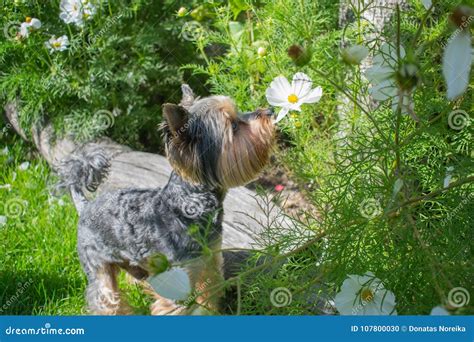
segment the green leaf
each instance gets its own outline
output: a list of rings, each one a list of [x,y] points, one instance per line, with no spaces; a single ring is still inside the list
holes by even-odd
[[[250,7],[246,2],[245,0],[230,0],[230,6],[234,16],[234,21],[242,11],[245,11],[249,9]]]

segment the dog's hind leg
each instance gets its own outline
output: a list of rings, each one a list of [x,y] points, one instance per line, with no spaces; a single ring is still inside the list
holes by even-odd
[[[120,294],[117,282],[117,276],[119,269],[116,265],[110,264],[105,264],[93,270],[96,272],[88,272],[88,277],[89,283],[87,287],[86,296],[90,312],[96,315],[123,315],[132,313],[131,309],[121,297]]]

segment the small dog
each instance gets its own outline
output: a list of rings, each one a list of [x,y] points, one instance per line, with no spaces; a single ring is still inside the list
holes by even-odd
[[[190,86],[182,85],[183,96],[179,105],[169,104],[162,105],[165,120],[162,125],[167,157],[174,169],[165,188],[147,189],[124,189],[111,193],[103,193],[92,201],[87,201],[83,190],[95,191],[107,172],[109,165],[108,159],[99,151],[77,154],[63,163],[60,173],[74,200],[79,214],[78,237],[78,252],[81,264],[87,276],[88,284],[86,294],[89,310],[94,314],[112,315],[129,313],[130,309],[120,295],[116,277],[120,269],[124,269],[137,279],[145,279],[151,272],[149,261],[154,255],[163,254],[172,262],[184,263],[193,287],[200,290],[210,283],[214,285],[222,279],[222,256],[220,251],[222,237],[223,203],[227,190],[232,187],[243,185],[254,179],[267,163],[273,146],[274,130],[270,110],[262,109],[239,116],[232,100],[225,96],[212,96],[200,99],[195,98]],[[172,301],[155,294],[156,300],[151,309],[152,314],[185,314],[185,308]],[[214,310],[218,309],[218,297],[200,293],[196,302]],[[203,237],[212,254],[203,257]],[[201,238],[196,238],[196,227]]]

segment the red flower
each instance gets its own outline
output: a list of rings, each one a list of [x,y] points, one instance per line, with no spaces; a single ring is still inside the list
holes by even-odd
[[[282,189],[286,188],[281,184],[276,184],[278,185],[275,185],[274,189],[276,190],[274,191],[280,192],[284,190]]]

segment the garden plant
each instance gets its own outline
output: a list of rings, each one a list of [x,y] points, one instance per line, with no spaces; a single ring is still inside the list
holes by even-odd
[[[260,233],[247,259],[235,274],[216,284],[208,284],[204,290],[216,295],[227,290],[225,314],[240,315],[386,315],[473,314],[474,162],[473,88],[472,83],[474,2],[470,0],[340,0],[236,0],[226,1],[116,0],[2,1],[0,12],[0,100],[3,107],[16,104],[18,122],[3,121],[0,140],[0,314],[37,314],[70,315],[85,313],[84,291],[86,282],[76,252],[77,215],[68,193],[55,190],[60,179],[35,150],[32,132],[50,124],[57,139],[67,136],[82,144],[105,136],[136,150],[164,154],[160,128],[163,103],[179,103],[181,83],[189,83],[197,95],[227,94],[242,112],[272,106],[277,128],[276,146],[269,171],[280,169],[295,183],[296,192],[301,195],[301,210],[286,212],[286,186],[256,180],[252,185],[269,220],[255,221]],[[148,314],[149,299],[141,287],[122,276],[120,280],[136,314]],[[182,277],[178,267],[157,256],[157,277],[168,271],[169,288]],[[196,304],[189,288],[181,301],[197,312],[208,312]],[[24,136],[18,135],[14,127],[21,127]]]

